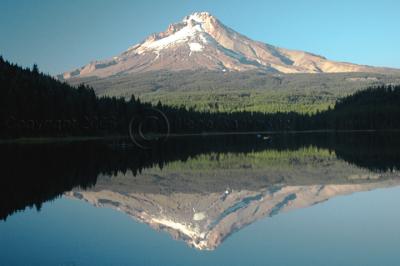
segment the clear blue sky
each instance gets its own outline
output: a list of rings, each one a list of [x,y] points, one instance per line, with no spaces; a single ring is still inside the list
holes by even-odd
[[[96,59],[104,59],[118,54],[132,45],[142,40],[151,33],[164,31],[170,23],[180,21],[184,16],[196,11],[209,11],[227,25],[251,38],[282,47],[303,50],[323,55],[334,60],[381,66],[400,67],[400,0],[337,0],[333,1],[309,0],[274,0],[239,0],[168,0],[151,1],[121,0],[116,1],[96,0],[0,0],[0,54],[7,59],[27,67],[36,62],[42,71],[54,74],[73,69]]]

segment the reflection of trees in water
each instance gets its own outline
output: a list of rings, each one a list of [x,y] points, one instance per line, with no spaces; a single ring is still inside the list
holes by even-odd
[[[379,172],[384,171],[391,171],[400,169],[400,139],[398,134],[374,134],[360,134],[345,136],[341,136],[341,141],[333,144],[332,147],[335,151],[338,158],[353,164],[370,170]]]
[[[211,153],[215,154],[228,152],[235,153],[243,153],[267,150],[282,151],[294,151],[304,147],[314,146],[323,149],[334,151],[338,158],[360,167],[375,171],[386,171],[400,168],[400,140],[396,134],[359,133],[355,134],[299,134],[273,135],[268,139],[251,135],[234,136],[192,137],[170,138],[167,142],[155,143],[151,150],[142,150],[131,147],[129,143],[122,140],[111,142],[97,142],[93,141],[57,144],[1,144],[0,157],[3,167],[0,182],[0,219],[4,219],[9,215],[28,206],[34,206],[39,209],[44,201],[53,199],[77,186],[85,188],[95,185],[97,178],[100,174],[107,175],[113,175],[119,172],[132,171],[133,175],[140,173],[143,169],[155,166],[162,168],[167,163],[178,160],[185,161],[196,155]]]

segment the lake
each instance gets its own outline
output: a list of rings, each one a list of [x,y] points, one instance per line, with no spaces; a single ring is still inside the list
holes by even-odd
[[[145,149],[139,148],[128,140],[97,140],[30,143],[0,143],[2,170],[0,184],[0,265],[399,265],[400,261],[400,211],[398,207],[400,200],[400,133],[357,132],[353,133],[244,134],[237,135],[172,137],[155,142]]]

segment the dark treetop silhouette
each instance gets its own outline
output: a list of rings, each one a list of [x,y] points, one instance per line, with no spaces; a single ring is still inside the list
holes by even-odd
[[[0,57],[0,80],[2,97],[0,99],[0,121],[1,137],[13,138],[20,137],[71,136],[89,136],[128,135],[129,122],[135,117],[143,117],[147,115],[147,110],[155,107],[163,113],[168,119],[171,133],[233,132],[260,131],[326,130],[377,130],[400,129],[400,86],[392,86],[372,88],[363,90],[342,99],[332,109],[314,114],[301,114],[293,112],[283,112],[268,114],[257,112],[238,112],[222,113],[198,112],[186,107],[176,108],[159,104],[155,106],[142,102],[133,96],[127,102],[124,98],[106,97],[97,97],[92,89],[84,85],[80,85],[76,88],[41,73],[36,65],[31,69],[24,69],[16,65],[11,64]],[[144,127],[147,132],[159,133],[165,131],[165,125],[161,125],[153,120],[146,123]]]

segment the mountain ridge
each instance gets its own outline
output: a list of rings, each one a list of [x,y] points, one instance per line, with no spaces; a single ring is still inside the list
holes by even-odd
[[[58,79],[67,80],[74,78],[94,77],[106,78],[115,75],[137,73],[162,70],[176,71],[205,69],[220,72],[257,70],[272,73],[330,73],[353,72],[383,72],[391,69],[331,61],[322,56],[307,52],[282,48],[258,41],[255,41],[225,25],[208,12],[196,12],[186,17],[180,22],[169,25],[166,31],[152,34],[141,43],[133,45],[119,55],[112,58],[98,61],[93,61],[83,67],[58,75]]]

